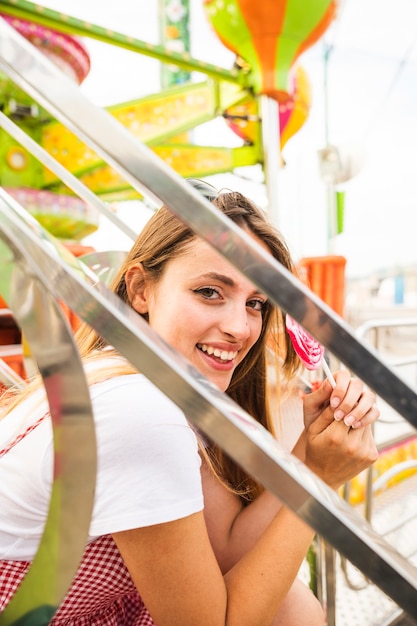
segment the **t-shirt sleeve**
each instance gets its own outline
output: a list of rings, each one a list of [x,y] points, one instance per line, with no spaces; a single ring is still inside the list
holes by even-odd
[[[203,498],[200,473],[200,459],[196,437],[181,410],[142,375],[130,375],[97,384],[92,392],[93,407],[96,426],[98,457],[98,470],[95,503],[90,530],[91,537],[171,521],[187,516],[203,509]]]

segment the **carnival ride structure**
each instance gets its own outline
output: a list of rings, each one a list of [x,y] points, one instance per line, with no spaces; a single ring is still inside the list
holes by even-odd
[[[233,69],[227,72],[193,60],[188,54],[181,55],[181,62],[209,76],[207,81],[181,84],[137,100],[118,104],[109,108],[110,113],[134,135],[151,147],[154,152],[184,177],[203,177],[215,173],[231,171],[238,167],[263,162],[265,149],[262,141],[260,103],[260,93],[273,95],[279,105],[276,111],[280,133],[276,149],[281,150],[292,135],[299,130],[307,118],[311,101],[311,90],[307,75],[301,66],[291,69],[286,51],[271,57],[269,44],[270,51],[258,50],[262,63],[251,69],[247,62],[239,64],[239,56]],[[108,201],[138,197],[138,193],[116,172],[67,128],[52,117],[4,76],[0,91],[1,108],[42,147],[91,191]],[[2,130],[1,182],[29,208],[52,234],[65,239],[80,239],[96,228],[94,213],[70,195],[56,175],[33,159],[29,152]],[[59,14],[33,5],[29,13],[29,3],[2,3],[0,9],[12,14],[5,17],[14,28],[62,68],[80,85],[90,70],[88,52],[79,39],[68,33],[98,38],[114,45],[127,46],[144,54],[152,54],[165,63],[180,60],[171,52],[146,44],[73,18],[63,20]],[[218,116],[223,116],[231,127],[242,139],[242,145],[234,148],[196,145],[189,141],[188,131]],[[312,17],[308,14],[302,25],[300,40],[292,53],[295,61],[303,46],[308,47],[319,37],[331,19],[331,13],[320,17],[319,26],[312,30]],[[269,12],[265,12],[256,26],[251,47],[255,51],[267,29]],[[291,17],[291,7],[279,19],[271,40],[286,42],[285,31],[279,32]],[[227,30],[221,29],[221,40],[238,51],[240,47],[232,23]],[[218,30],[224,20],[216,2],[206,2],[207,12]],[[262,82],[276,75],[279,66],[280,88]],[[243,47],[247,48],[251,32],[245,29]],[[238,17],[240,3],[231,3]],[[281,68],[284,55],[288,66],[284,73]],[[22,13],[35,21],[22,19]]]

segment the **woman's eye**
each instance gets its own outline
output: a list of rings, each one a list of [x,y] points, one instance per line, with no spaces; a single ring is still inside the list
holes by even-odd
[[[193,291],[207,299],[214,299],[218,297],[219,297],[219,293],[216,289],[209,287],[203,287],[195,290]]]
[[[267,302],[268,301],[258,299],[248,300],[247,306],[257,311],[263,312],[266,306]]]

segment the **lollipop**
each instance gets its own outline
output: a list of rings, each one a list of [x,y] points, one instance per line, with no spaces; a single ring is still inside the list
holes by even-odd
[[[335,380],[324,358],[324,347],[308,333],[291,317],[287,313],[286,318],[286,328],[295,350],[303,364],[309,370],[315,370],[322,366],[332,386],[336,386]]]

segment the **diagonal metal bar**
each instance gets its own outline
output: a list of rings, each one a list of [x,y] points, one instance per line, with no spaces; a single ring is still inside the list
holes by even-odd
[[[0,357],[0,381],[5,382],[7,387],[13,387],[17,389],[21,389],[25,388],[27,384],[25,380],[16,372]]]
[[[47,519],[37,553],[22,583],[6,608],[0,615],[0,626],[10,626],[19,620],[21,626],[32,624],[46,626],[62,601],[79,565],[87,540],[94,499],[96,468],[96,440],[89,391],[82,366],[72,333],[56,300],[48,290],[48,273],[41,273],[24,253],[19,239],[8,237],[3,234],[0,238],[0,263],[2,274],[7,276],[8,291],[4,295],[29,344],[43,380],[51,412],[54,437],[54,477]]]
[[[125,223],[101,200],[79,180],[64,167],[45,150],[7,117],[4,113],[0,111],[0,127],[22,145],[46,167],[57,176],[82,199],[93,206],[103,215],[116,226],[133,241],[136,239],[137,234]]]
[[[329,307],[254,242],[230,220],[224,216],[189,186],[181,184],[182,179],[165,164],[148,148],[133,136],[107,112],[94,106],[68,78],[64,76],[54,65],[4,21],[0,18],[0,67],[18,84],[99,154],[137,190],[153,197],[156,202],[163,201],[198,234],[204,238],[234,264],[277,304],[287,311],[407,420],[417,428],[417,395],[380,360],[376,352],[359,341],[350,327]]]
[[[48,276],[48,287],[54,296],[71,304],[71,308],[88,323],[179,406],[196,426],[222,446],[226,452],[323,536],[407,612],[416,617],[417,569],[377,534],[372,527],[303,464],[289,453],[257,422],[201,375],[188,361],[162,340],[148,324],[104,285],[80,262],[71,255],[30,217],[9,195],[0,189],[0,238],[12,244],[40,276]]]
[[[187,70],[200,72],[214,79],[236,84],[240,84],[250,87],[249,74],[233,68],[225,68],[213,65],[199,59],[193,58],[186,52],[176,52],[160,45],[156,45],[110,29],[84,21],[26,0],[0,0],[0,11],[11,16],[30,20],[61,32],[91,38],[113,46],[117,46],[158,60],[164,63],[170,63]]]

